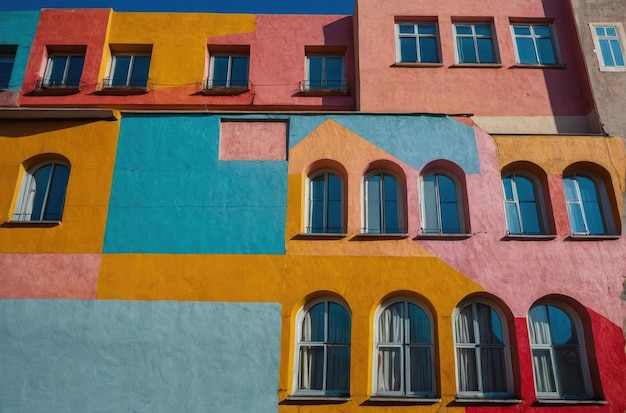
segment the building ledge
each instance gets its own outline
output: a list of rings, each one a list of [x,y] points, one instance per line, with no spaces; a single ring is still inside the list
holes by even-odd
[[[511,405],[520,404],[523,402],[521,399],[499,398],[476,398],[460,397],[456,397],[453,403],[460,405]]]
[[[548,241],[556,239],[559,236],[555,234],[508,234],[501,239],[504,241]]]
[[[409,233],[358,233],[353,239],[360,240],[379,240],[404,239],[409,237]]]
[[[498,63],[457,63],[455,64],[448,67],[450,68],[502,68],[504,64]]]
[[[293,237],[293,239],[321,240],[332,240],[341,239],[346,237],[349,235],[346,233],[300,233]]]
[[[428,233],[421,231],[414,240],[463,240],[472,237],[472,233]]]
[[[74,120],[78,119],[101,120],[119,120],[120,116],[118,111],[111,109],[89,108],[26,108],[0,108],[0,119],[22,120],[37,119],[53,119],[57,120],[68,119]]]
[[[552,406],[575,406],[602,405],[606,405],[609,403],[605,400],[584,400],[568,399],[570,400],[562,399],[538,399],[531,405]]]
[[[369,405],[393,405],[397,406],[408,405],[429,405],[441,402],[441,398],[433,397],[399,396],[373,396],[368,399],[366,403]]]
[[[10,220],[1,225],[0,226],[9,228],[18,227],[52,227],[60,225],[62,221],[48,221],[44,220],[38,221],[22,221]]]
[[[604,235],[598,234],[597,235],[591,234],[587,235],[583,234],[572,234],[564,239],[571,241],[595,241],[612,240],[616,240],[620,238],[620,234],[608,234]]]
[[[509,67],[511,69],[523,68],[524,69],[565,69],[567,65],[561,64],[552,64],[548,65],[540,64],[516,64]]]
[[[444,67],[443,63],[439,62],[433,63],[411,62],[397,62],[393,64],[389,67],[402,67],[406,68],[417,67],[431,68]]]
[[[337,404],[341,404],[346,402],[350,400],[350,396],[327,396],[319,395],[321,396],[309,395],[291,395],[278,404],[305,405],[314,405]]]

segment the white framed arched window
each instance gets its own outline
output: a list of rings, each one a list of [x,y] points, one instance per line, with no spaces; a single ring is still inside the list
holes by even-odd
[[[588,399],[592,397],[592,392],[588,366],[585,353],[582,321],[574,311],[560,303],[552,302],[542,302],[532,307],[528,315],[529,332],[532,355],[532,361],[536,393],[538,398],[553,399]]]
[[[563,182],[568,213],[570,223],[571,233],[575,235],[601,235],[614,234],[616,231],[609,204],[606,189],[601,180],[591,174],[584,172],[575,172],[563,176]]]
[[[30,169],[25,172],[22,180],[21,187],[13,216],[13,221],[36,221],[40,222],[49,221],[60,221],[62,217],[65,201],[66,192],[70,169],[64,162],[52,161],[51,162],[41,163]]]
[[[425,234],[462,234],[466,233],[464,222],[462,195],[460,182],[452,175],[441,171],[434,171],[424,175],[421,181],[422,232]]]
[[[374,384],[373,388],[376,396],[422,397],[433,397],[436,392],[433,328],[432,317],[427,308],[417,301],[407,298],[395,298],[382,304],[376,313],[375,320]]]
[[[454,315],[454,330],[457,390],[458,398],[509,398],[513,392],[513,386],[509,340],[505,317],[497,307],[488,301],[470,301],[457,308]]]
[[[307,303],[298,314],[297,321],[296,359],[295,363],[296,369],[294,377],[294,393],[302,395],[337,396],[348,396],[350,389],[350,356],[351,316],[344,304],[330,298],[320,298]]]
[[[545,215],[545,210],[542,199],[539,180],[529,174],[520,172],[513,172],[504,175],[502,181],[504,200],[504,205],[507,223],[507,233],[513,235],[542,235],[547,234],[547,225]]]
[[[371,234],[400,234],[404,232],[404,223],[402,199],[402,192],[398,178],[387,171],[375,171],[364,176],[364,233]]]
[[[339,174],[332,171],[322,171],[311,175],[308,179],[308,189],[307,218],[306,233],[316,234],[319,233],[345,233],[344,220],[344,196],[343,181]]]

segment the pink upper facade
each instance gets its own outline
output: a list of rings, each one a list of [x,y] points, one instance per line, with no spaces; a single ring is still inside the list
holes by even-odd
[[[471,114],[488,117],[513,116],[587,116],[593,108],[578,49],[575,30],[567,2],[556,0],[497,1],[493,0],[474,1],[456,0],[437,2],[422,2],[411,0],[357,0],[355,20],[359,68],[359,109],[368,112],[429,112],[455,114]],[[439,53],[439,64],[401,64],[396,47],[398,41],[395,27],[397,22],[432,22],[436,24]],[[511,28],[512,23],[530,23],[551,26],[557,57],[556,65],[519,65],[516,56],[516,49]],[[491,25],[495,48],[495,64],[458,64],[454,23],[485,23]]]

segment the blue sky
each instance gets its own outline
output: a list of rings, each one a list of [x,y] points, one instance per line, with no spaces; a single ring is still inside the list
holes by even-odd
[[[42,8],[112,8],[118,11],[162,11],[185,12],[223,12],[250,13],[321,14],[352,14],[354,0],[8,0],[0,2],[0,10],[38,10]]]

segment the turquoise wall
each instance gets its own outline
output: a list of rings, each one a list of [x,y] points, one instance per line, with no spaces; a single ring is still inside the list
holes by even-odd
[[[18,45],[15,61],[9,86],[9,90],[17,90],[21,89],[31,46],[37,26],[39,18],[39,11],[18,11],[14,12],[0,12],[0,45]]]
[[[281,304],[242,303],[142,301],[0,300],[0,412],[21,413],[80,412],[125,412],[170,413],[175,412],[264,413],[277,411],[277,390],[280,350]]]

